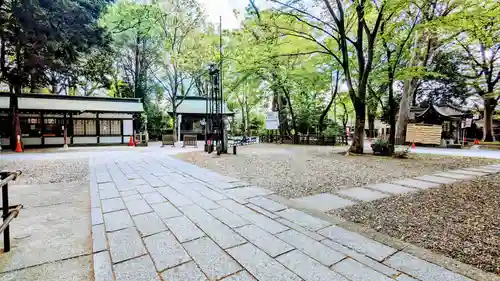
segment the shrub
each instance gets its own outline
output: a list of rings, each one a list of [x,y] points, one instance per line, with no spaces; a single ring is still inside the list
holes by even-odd
[[[388,141],[380,139],[375,140],[371,145],[373,152],[373,154],[377,154],[387,156],[391,155],[393,150],[392,147],[393,146],[389,144]]]

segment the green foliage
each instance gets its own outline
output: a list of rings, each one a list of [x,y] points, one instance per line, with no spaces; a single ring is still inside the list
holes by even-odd
[[[109,1],[105,0],[86,1],[80,0],[60,0],[46,1],[38,0],[30,1],[7,0],[1,1],[0,18],[0,38],[2,45],[0,56],[1,81],[10,84],[18,94],[25,85],[32,91],[51,85],[53,93],[60,93],[59,86],[66,87],[75,87],[76,81],[79,77],[80,72],[78,68],[80,60],[87,54],[91,53],[94,48],[105,48],[109,43],[109,39],[104,29],[98,26],[98,19],[105,7]]]

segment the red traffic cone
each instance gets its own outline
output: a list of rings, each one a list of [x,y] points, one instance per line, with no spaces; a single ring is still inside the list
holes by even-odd
[[[17,141],[16,148],[15,152],[23,152],[20,141],[20,135],[17,136]]]
[[[415,143],[412,143],[412,149],[415,149],[416,148]]]
[[[135,144],[133,140],[133,138],[131,135],[129,141],[128,146],[132,147],[136,145]]]

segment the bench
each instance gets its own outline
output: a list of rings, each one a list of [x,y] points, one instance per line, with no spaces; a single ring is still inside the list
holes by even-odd
[[[192,146],[197,147],[197,135],[184,135],[183,138],[183,146],[181,147]]]
[[[20,171],[12,172],[4,171],[0,171],[0,188],[2,188],[2,215],[3,221],[0,227],[0,233],[4,233],[4,248],[3,252],[5,253],[10,251],[10,232],[9,225],[12,220],[17,217],[20,211],[24,207],[21,205],[17,205],[9,206],[8,186],[9,182],[14,180],[23,173]]]
[[[175,144],[175,140],[173,135],[171,134],[167,134],[169,135],[162,135],[162,146],[169,145],[174,146]]]

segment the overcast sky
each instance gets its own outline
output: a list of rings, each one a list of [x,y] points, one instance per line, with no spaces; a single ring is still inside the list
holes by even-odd
[[[219,17],[222,16],[223,26],[224,29],[232,29],[240,27],[240,22],[243,17],[245,7],[249,4],[249,0],[197,0],[202,4],[206,10],[208,17],[208,21],[212,23],[219,23]],[[262,8],[266,6],[265,0],[255,0],[259,8]],[[240,19],[236,18],[234,14],[234,10],[241,12]]]

